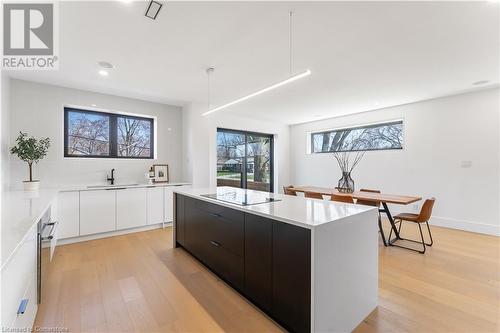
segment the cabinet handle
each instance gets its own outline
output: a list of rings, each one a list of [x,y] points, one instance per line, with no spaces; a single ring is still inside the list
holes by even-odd
[[[22,300],[17,311],[18,316],[20,314],[24,314],[26,310],[27,305],[29,300],[27,299],[22,299]]]
[[[215,217],[219,218],[222,216],[219,214],[213,213],[209,213],[210,215]]]
[[[55,222],[46,223],[43,225],[41,233],[42,233],[42,240],[49,240],[53,239],[58,222],[57,221],[53,221]],[[49,234],[47,236],[43,236],[43,233],[46,227],[50,227],[49,226],[51,227]]]
[[[107,188],[104,190],[123,190],[127,189],[124,187],[122,188]]]
[[[217,247],[221,246],[220,245],[220,243],[214,241],[210,241],[211,244]]]

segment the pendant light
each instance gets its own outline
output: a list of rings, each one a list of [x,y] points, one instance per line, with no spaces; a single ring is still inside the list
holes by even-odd
[[[293,12],[289,11],[289,76],[285,79],[252,93],[244,96],[232,101],[214,108],[211,108],[210,101],[210,75],[215,70],[211,67],[207,69],[208,81],[208,111],[202,114],[204,116],[208,115],[254,97],[261,94],[269,91],[297,80],[305,77],[311,74],[311,70],[307,69],[304,71],[294,75],[292,75],[293,71],[292,52],[292,20]]]

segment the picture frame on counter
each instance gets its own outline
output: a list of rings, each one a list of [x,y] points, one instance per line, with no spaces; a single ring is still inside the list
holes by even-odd
[[[165,183],[169,182],[169,171],[168,164],[154,164],[153,167],[154,174],[154,178],[153,179],[154,183]]]

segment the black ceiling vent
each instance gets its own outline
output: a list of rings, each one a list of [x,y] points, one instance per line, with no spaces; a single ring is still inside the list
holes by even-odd
[[[148,5],[147,9],[145,13],[145,16],[149,18],[154,20],[157,18],[158,14],[161,9],[163,5],[162,3],[155,1],[151,0]]]

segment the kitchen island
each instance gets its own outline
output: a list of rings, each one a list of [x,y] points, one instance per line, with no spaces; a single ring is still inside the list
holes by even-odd
[[[371,207],[225,187],[214,188],[175,188],[174,205],[173,244],[186,250],[218,276],[290,332],[350,332],[377,306],[378,292],[378,261],[377,208]]]

